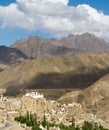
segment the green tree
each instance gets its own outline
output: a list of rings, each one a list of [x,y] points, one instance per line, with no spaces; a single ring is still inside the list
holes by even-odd
[[[47,124],[47,130],[51,129],[50,128],[50,126],[48,122]]]
[[[82,130],[93,130],[93,124],[89,122],[85,121],[82,127]]]
[[[105,128],[104,128],[101,124],[99,127],[100,130],[109,130]]]
[[[46,119],[45,112],[44,114],[42,124],[43,127],[47,126],[47,122],[48,123]]]
[[[42,130],[41,127],[40,129],[38,124],[34,124],[34,127],[33,125],[31,130]]]
[[[30,115],[28,111],[27,110],[25,117],[28,121],[30,119]]]
[[[27,120],[29,121],[26,121],[26,125],[30,127],[34,125],[32,124],[31,120]]]
[[[75,127],[75,119],[72,115],[72,122],[71,126],[74,127]]]
[[[30,114],[30,120],[33,127],[34,124],[34,118],[33,114]]]

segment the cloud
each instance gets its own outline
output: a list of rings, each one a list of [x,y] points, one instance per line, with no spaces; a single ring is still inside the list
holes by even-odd
[[[107,40],[109,40],[109,15],[105,15],[102,11],[99,11],[90,6],[86,4],[79,5],[76,7],[72,6],[68,6],[68,0],[16,0],[16,3],[11,4],[7,6],[0,6],[0,20],[1,28],[8,28],[6,27],[13,28],[20,28],[31,31],[41,31],[46,32],[56,37],[61,37],[70,34],[78,34],[86,32],[89,32],[94,34]]]

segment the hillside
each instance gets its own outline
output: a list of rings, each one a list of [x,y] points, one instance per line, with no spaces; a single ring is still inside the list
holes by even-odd
[[[7,47],[3,46],[0,46],[0,64],[3,64],[1,65],[3,66],[0,65],[0,67],[5,68],[3,67],[4,63],[5,65],[9,65],[20,62],[27,59],[27,56],[21,52],[21,51],[14,48]]]
[[[81,89],[86,87],[92,84],[102,76],[106,73],[108,73],[109,71],[109,58],[108,53],[107,53],[100,55],[96,56],[96,55],[83,54],[77,55],[73,57],[55,57],[53,58],[45,56],[41,57],[38,57],[37,59],[30,61],[26,61],[20,64],[13,65],[7,69],[0,73],[0,88],[7,88],[8,92],[12,94],[13,94],[13,91],[19,91],[19,89],[30,88],[28,89],[39,88],[43,88],[45,89],[50,88],[48,89],[64,88]]]
[[[62,96],[59,100],[61,102],[65,102],[63,103],[68,102],[66,103],[71,102],[75,102],[80,103],[85,110],[91,112],[95,114],[102,119],[108,122],[109,124],[109,116],[108,118],[109,110],[109,73],[108,73],[93,84],[85,89],[77,91],[73,91]]]

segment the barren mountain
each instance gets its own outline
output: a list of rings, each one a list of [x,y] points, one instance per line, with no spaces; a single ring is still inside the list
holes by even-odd
[[[82,51],[78,49],[72,49],[62,46],[57,45],[59,44],[59,41],[58,41],[51,39],[52,40],[45,39],[38,37],[33,36],[32,38],[32,36],[27,39],[25,40],[20,40],[16,42],[16,43],[11,46],[12,48],[16,48],[23,52],[26,55],[30,58],[37,58],[35,57],[43,55],[48,56],[63,56],[67,55],[67,56],[71,55],[75,55],[75,54],[83,52],[84,51]]]
[[[92,34],[88,33],[83,33],[85,34],[77,35],[70,35],[67,37],[65,37],[60,41],[62,46],[63,46],[67,47],[71,49],[72,48],[79,49],[83,51],[91,53],[98,54],[105,52],[108,52],[109,50],[109,43],[108,43],[102,39],[99,38]]]
[[[40,55],[57,56],[67,55],[71,54],[69,55],[75,55],[77,53],[86,52],[91,53],[98,54],[102,53],[107,52],[109,51],[109,43],[108,43],[102,39],[99,38],[92,34],[88,33],[83,33],[85,34],[77,35],[70,35],[67,37],[65,37],[60,40],[50,39],[45,39],[38,37],[32,36],[27,39],[20,40],[13,44],[11,47],[19,49],[21,51],[29,57],[32,58],[34,58]]]
[[[15,63],[20,62],[23,60],[27,59],[27,56],[21,52],[21,51],[16,49],[3,46],[0,46],[0,63],[1,64],[3,65],[2,66],[1,65],[0,65],[1,67],[3,67],[4,69],[3,64],[5,64],[6,65],[10,65]]]
[[[50,88],[50,89],[57,88],[64,88],[81,89],[86,87],[92,84],[102,76],[106,73],[109,72],[109,58],[108,53],[107,53],[100,55],[96,56],[96,55],[83,54],[77,55],[73,57],[53,57],[55,58],[45,56],[43,57],[39,57],[36,59],[31,61],[27,61],[20,64],[17,64],[12,66],[0,73],[0,88],[7,88],[8,93],[14,94],[13,93],[13,91],[16,91],[22,88],[22,89],[27,88],[31,89],[36,88],[45,88],[43,89]]]

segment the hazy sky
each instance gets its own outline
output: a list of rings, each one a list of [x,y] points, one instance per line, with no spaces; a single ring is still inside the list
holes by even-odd
[[[109,41],[109,0],[69,0],[71,1],[65,0],[0,0],[0,45],[6,45],[8,46],[18,40],[22,38],[26,38],[31,35],[35,35],[40,36],[46,38],[56,38],[60,39],[61,37],[66,36],[69,34],[80,34],[86,32],[92,33],[96,35],[97,36]]]

